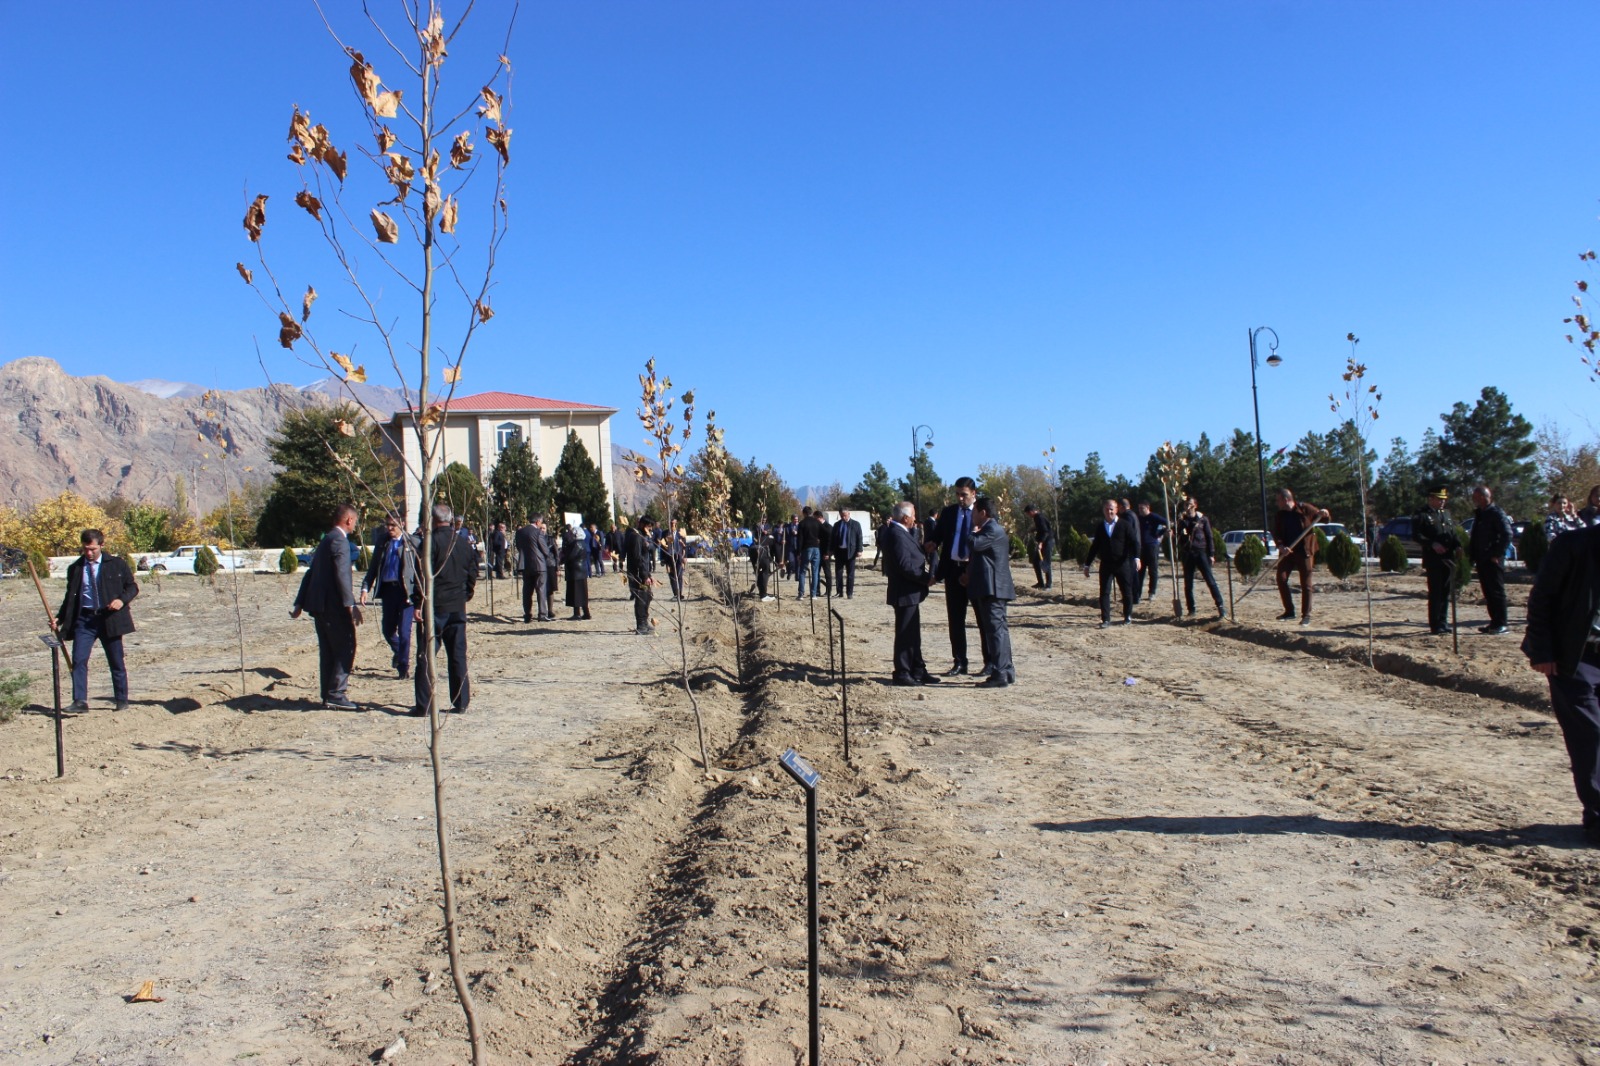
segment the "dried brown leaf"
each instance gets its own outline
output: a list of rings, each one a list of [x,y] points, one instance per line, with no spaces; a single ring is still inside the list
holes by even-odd
[[[485,86],[480,92],[485,105],[478,110],[479,117],[498,124],[502,121],[502,98],[490,86]]]
[[[334,352],[330,352],[330,357],[334,363],[347,373],[354,369],[353,364],[348,357],[340,353]]]
[[[386,126],[382,126],[376,136],[379,149],[381,153],[387,153],[392,146],[396,143],[398,137]]]
[[[376,98],[373,105],[374,113],[381,118],[391,118],[396,116],[399,104],[403,95],[401,90],[381,92]]]
[[[321,218],[320,213],[322,206],[321,202],[307,190],[302,190],[295,196],[295,203],[303,208],[320,222]]]
[[[350,71],[351,77],[357,91],[369,108],[376,109],[377,94],[381,82],[370,63],[366,62],[362,53],[353,49],[346,49],[353,61]]]
[[[433,181],[427,181],[425,185],[424,202],[424,217],[431,220],[437,213],[441,202],[439,185]]]
[[[367,375],[363,366],[358,366],[348,374],[346,380],[352,383],[364,383],[367,379]]]
[[[494,128],[485,131],[485,137],[501,156],[502,164],[509,164],[509,142],[512,131],[508,128]],[[504,209],[504,202],[502,201],[502,209]]]
[[[308,321],[312,306],[318,297],[314,287],[308,285],[306,292],[303,297],[303,309],[301,321],[303,322]]]
[[[447,384],[457,384],[461,379],[461,369],[459,364],[454,366],[447,366],[443,369],[442,374],[443,381]]]
[[[243,223],[252,242],[258,242],[266,221],[264,206],[269,198],[267,194],[257,195],[247,211]]]
[[[236,268],[241,277],[245,280],[247,284],[253,284],[253,272],[244,266],[242,262],[236,263]]]
[[[340,152],[329,146],[324,154],[324,161],[341,184],[344,180],[347,172],[347,154]]]
[[[495,312],[486,302],[478,301],[475,305],[476,314],[478,314],[480,323],[485,323],[494,317]]]
[[[373,209],[370,216],[378,241],[382,243],[398,243],[398,226],[392,217],[377,209]]]
[[[418,34],[428,54],[428,62],[436,66],[441,63],[447,54],[443,29],[443,17],[441,11],[435,6],[430,17],[427,29]]]
[[[356,429],[349,421],[342,420],[337,420],[335,424],[338,432],[343,436],[352,437],[356,436]]]
[[[439,230],[444,233],[454,233],[457,225],[459,208],[457,199],[452,196],[447,199],[439,215]]]
[[[474,149],[470,142],[470,132],[462,132],[453,140],[450,156],[450,163],[453,168],[459,169],[470,160]]]
[[[156,995],[154,991],[154,982],[146,980],[137,991],[127,998],[127,1002],[134,1003],[141,1003],[146,1002],[159,1003],[164,1002],[164,998]]]
[[[292,349],[293,342],[303,336],[303,331],[299,323],[294,320],[292,316],[285,312],[279,312],[281,326],[279,336],[280,346],[286,349]]]
[[[310,117],[308,113],[303,113],[295,105],[287,140],[293,145],[289,158],[298,163],[303,163],[306,155],[314,149],[315,143],[310,128]]]
[[[391,184],[395,186],[398,200],[404,201],[410,190],[410,184],[415,176],[415,170],[410,158],[398,153],[386,153],[390,161],[385,168],[385,173]]]
[[[445,410],[442,404],[436,402],[429,405],[419,417],[419,423],[425,426],[435,424],[443,420]]]

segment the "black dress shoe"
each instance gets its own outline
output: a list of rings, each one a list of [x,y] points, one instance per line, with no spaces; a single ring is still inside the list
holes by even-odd
[[[968,667],[966,663],[962,662],[958,662],[945,672],[943,676],[956,676],[968,674]]]
[[[113,710],[118,712],[128,710],[130,706],[129,701],[125,700],[115,701]]]
[[[1133,623],[1133,619],[1131,615],[1123,617],[1121,624],[1125,626],[1132,625]]]
[[[1098,626],[1097,628],[1102,629],[1107,629],[1111,627],[1112,623],[1108,620],[1103,620]]]
[[[72,703],[70,709],[74,711],[88,711],[90,708],[88,702],[83,700],[79,700]]]
[[[1007,687],[1013,683],[1001,675],[995,674],[982,681],[977,687],[992,688],[1000,688]]]
[[[1298,617],[1292,609],[1277,616],[1277,620],[1282,621],[1293,621]]]
[[[358,709],[358,704],[346,698],[340,697],[335,697],[331,698],[324,698],[321,705],[326,709],[354,710]]]
[[[532,616],[524,616],[523,620],[524,624],[532,624],[533,620]]]
[[[1446,627],[1439,627],[1430,629],[1430,635],[1440,636],[1451,635],[1452,632],[1450,628]]]
[[[995,676],[996,671],[993,666],[986,666],[973,676],[981,680]]]
[[[940,679],[928,673],[924,673],[920,677],[916,679],[919,684],[924,685],[935,685],[940,683]]]
[[[891,685],[906,687],[920,687],[922,684],[921,680],[905,677],[891,677]]]
[[[1480,631],[1486,635],[1503,635],[1509,632],[1508,627],[1503,625],[1496,626],[1493,625],[1482,627]]]

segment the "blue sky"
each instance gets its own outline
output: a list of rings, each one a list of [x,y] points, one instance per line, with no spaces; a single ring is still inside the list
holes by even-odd
[[[1251,425],[1247,330],[1274,327],[1285,365],[1261,372],[1262,429],[1270,447],[1328,427],[1351,330],[1385,397],[1376,436],[1418,440],[1443,410],[1496,384],[1528,418],[1591,437],[1597,390],[1562,337],[1580,251],[1600,242],[1600,169],[1589,116],[1592,76],[1575,43],[1595,38],[1595,7],[1552,3],[598,3],[525,3],[513,37],[511,217],[489,324],[470,353],[462,390],[504,389],[633,409],[640,365],[649,357],[718,412],[734,453],[773,462],[793,484],[853,483],[873,460],[903,472],[913,424],[933,426],[935,467],[948,479],[986,462],[1032,463],[1052,440],[1069,464],[1098,449],[1110,469],[1136,475],[1160,441]],[[251,251],[239,222],[253,194],[269,192],[269,253],[287,288],[322,292],[313,323],[337,331],[338,277],[292,200],[296,169],[283,159],[290,106],[298,102],[347,146],[365,134],[339,53],[309,3],[38,4],[16,19],[2,86],[14,117],[0,269],[0,359],[47,355],[75,374],[166,378],[228,388],[262,384],[256,337],[274,378],[302,383],[319,376],[276,346],[275,323],[232,271]],[[479,0],[473,37],[452,48],[452,83],[469,96],[499,50],[507,5]],[[399,88],[399,71],[362,32],[358,4],[331,0],[327,12]],[[407,316],[416,301],[390,283],[384,313]],[[358,351],[379,383],[392,384],[369,338]],[[634,423],[619,417],[615,440],[635,444]]]

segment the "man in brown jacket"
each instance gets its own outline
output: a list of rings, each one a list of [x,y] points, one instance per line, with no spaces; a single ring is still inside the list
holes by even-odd
[[[1289,488],[1279,488],[1276,494],[1278,508],[1273,532],[1280,554],[1276,570],[1276,579],[1284,610],[1279,620],[1293,620],[1296,616],[1289,585],[1290,572],[1298,569],[1300,580],[1300,626],[1309,626],[1313,591],[1312,575],[1316,545],[1315,533],[1310,531],[1313,523],[1330,521],[1329,513],[1309,503],[1297,502]]]

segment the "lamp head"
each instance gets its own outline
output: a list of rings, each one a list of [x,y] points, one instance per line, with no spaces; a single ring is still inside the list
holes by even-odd
[[[1265,363],[1270,367],[1278,367],[1284,360],[1274,351],[1266,358]]]

